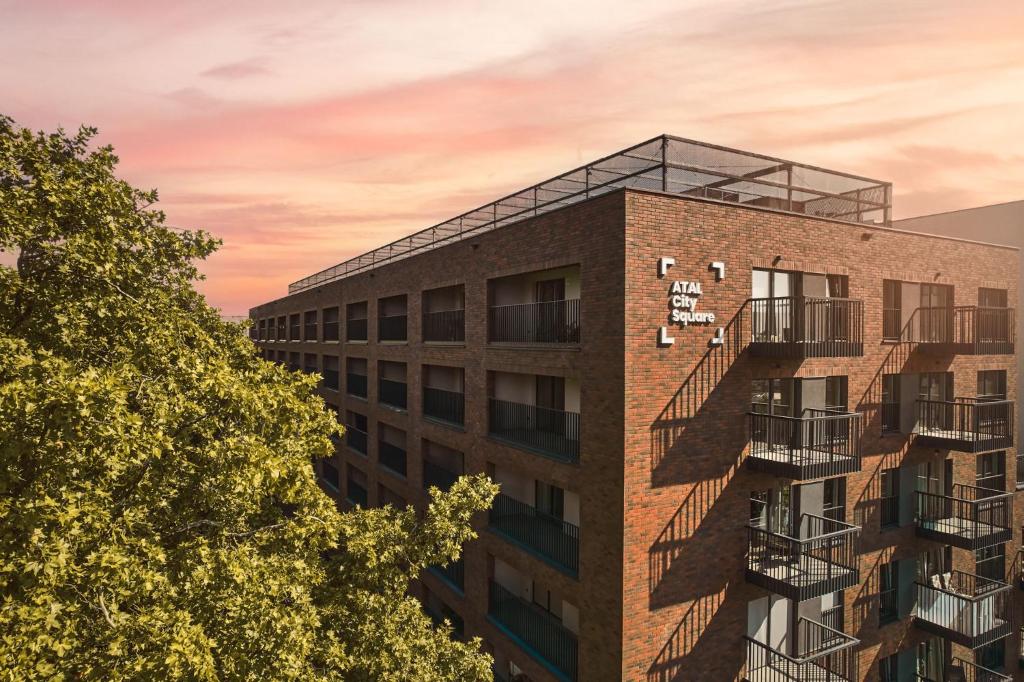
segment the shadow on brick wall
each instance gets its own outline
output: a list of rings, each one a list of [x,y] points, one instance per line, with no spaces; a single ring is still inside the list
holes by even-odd
[[[748,496],[746,491],[730,485],[739,469],[741,461],[737,458],[724,476],[699,482],[693,486],[671,518],[649,549],[649,584],[650,608],[655,609],[688,601],[699,595],[719,590],[735,574],[735,570],[723,570],[713,564],[713,559],[733,562],[745,552],[745,535],[735,530],[736,512],[745,508]],[[694,557],[703,557],[705,561],[694,561]],[[681,562],[682,557],[688,557],[688,562]]]
[[[747,430],[744,405],[748,402],[750,387],[748,373],[738,370],[737,365],[748,343],[749,335],[745,330],[745,305],[733,317],[725,328],[722,344],[711,347],[701,358],[653,423],[650,430],[650,439],[652,487],[656,488],[724,476],[747,444]],[[737,401],[737,395],[747,397]]]
[[[646,682],[693,682],[707,680],[730,680],[739,678],[744,663],[742,656],[727,656],[728,648],[723,642],[736,641],[735,622],[727,622],[723,615],[729,602],[729,587],[725,590],[696,598],[673,631],[646,673]],[[707,661],[713,661],[720,666],[713,671],[707,669]],[[697,660],[702,662],[698,667]]]

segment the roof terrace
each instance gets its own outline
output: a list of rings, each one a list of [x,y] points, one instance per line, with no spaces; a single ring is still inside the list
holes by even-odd
[[[662,135],[588,164],[289,284],[289,295],[374,268],[622,188],[635,188],[710,199],[735,204],[763,207],[812,216],[859,223],[890,225],[891,218],[892,183],[667,135]]]

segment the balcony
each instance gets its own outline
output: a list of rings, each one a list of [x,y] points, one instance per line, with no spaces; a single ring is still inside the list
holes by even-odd
[[[800,519],[803,538],[796,538],[755,526],[748,526],[747,581],[765,588],[779,595],[796,601],[800,601],[838,591],[855,585],[860,581],[856,545],[861,528],[815,515],[805,514]]]
[[[489,398],[489,436],[571,464],[578,462],[580,451],[580,417],[578,413],[546,408],[503,400]]]
[[[398,446],[382,440],[378,442],[378,457],[380,465],[397,474],[403,477],[407,476],[407,455],[406,450]]]
[[[368,394],[367,389],[367,376],[350,372],[346,372],[346,392],[350,395],[361,398],[366,399]]]
[[[797,655],[793,656],[770,647],[747,636],[747,662],[745,680],[751,682],[852,682],[858,679],[857,653],[855,649],[860,641],[840,631],[802,617],[797,621]]]
[[[988,669],[976,664],[957,657],[953,657],[951,663],[946,667],[943,679],[952,682],[1012,682],[1012,677]],[[924,680],[929,678],[918,678]]]
[[[933,576],[923,583],[917,582],[917,604],[914,618],[915,625],[924,630],[970,648],[977,648],[1009,635],[1011,631],[1008,612],[1011,587],[1005,583],[958,571]]]
[[[451,561],[445,566],[430,566],[428,570],[460,593],[464,591],[464,559],[461,557],[455,561]]]
[[[428,460],[423,460],[423,485],[424,489],[428,489],[433,486],[445,491],[449,490],[458,479],[460,475],[453,472],[442,466]]]
[[[950,496],[918,491],[916,495],[916,532],[918,536],[970,550],[1007,542],[1012,539],[1012,493],[985,489],[956,483]]]
[[[490,581],[488,619],[530,654],[538,659],[561,679],[575,682],[578,678],[578,650],[577,636],[558,621],[555,617],[509,591],[496,582]]]
[[[831,298],[791,297],[781,298],[753,299],[749,301],[751,320],[751,335],[750,352],[755,355],[782,358],[855,357],[863,355],[863,303],[859,300]]]
[[[802,480],[847,474],[859,471],[861,467],[861,414],[831,410],[808,409],[803,417],[792,417],[749,412],[750,442],[750,453],[746,460],[747,466],[753,470],[795,480]]]
[[[382,342],[403,342],[407,340],[407,315],[402,314],[398,315],[382,316],[378,318],[378,340]]]
[[[407,384],[404,382],[391,380],[383,378],[379,380],[379,391],[378,402],[403,410],[407,408]]]
[[[918,445],[965,452],[975,453],[1012,447],[1014,440],[1013,434],[1015,413],[1013,400],[986,400],[974,398],[958,398],[954,401],[918,400],[918,416],[915,440]]]
[[[460,343],[465,341],[465,310],[461,309],[432,312],[424,312],[422,321],[423,327],[423,341],[429,343]]]
[[[579,299],[562,300],[495,306],[489,308],[488,329],[488,338],[491,343],[530,344],[576,344],[580,343]]]
[[[423,390],[423,415],[428,418],[450,424],[460,426],[464,425],[465,398],[463,393],[425,386]]]
[[[574,575],[578,574],[579,558],[579,527],[547,514],[529,505],[502,493],[498,493],[489,512],[489,528],[509,540],[540,556],[560,569]]]
[[[999,354],[1015,354],[1015,309],[971,306],[953,307],[935,307],[917,308],[903,331],[902,340],[919,344],[920,349],[927,351],[972,355]]]

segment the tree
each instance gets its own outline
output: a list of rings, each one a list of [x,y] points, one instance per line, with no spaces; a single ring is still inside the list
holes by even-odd
[[[0,249],[16,259],[15,267],[0,266],[0,671],[4,679],[201,679],[490,680],[489,657],[479,652],[479,641],[454,642],[444,628],[435,628],[406,589],[425,566],[454,560],[472,533],[470,519],[490,504],[496,488],[485,476],[464,478],[446,494],[436,490],[425,513],[389,508],[340,513],[316,484],[309,459],[331,455],[339,427],[315,391],[315,380],[258,359],[241,325],[225,324],[192,287],[200,275],[195,265],[219,246],[208,234],[167,227],[154,191],[139,191],[116,177],[113,149],[92,146],[95,130],[35,134],[0,116]]]

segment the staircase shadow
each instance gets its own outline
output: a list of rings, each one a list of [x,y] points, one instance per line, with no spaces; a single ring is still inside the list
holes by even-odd
[[[743,515],[748,503],[748,493],[731,484],[741,464],[738,457],[723,477],[703,480],[694,485],[649,549],[648,557],[649,597],[652,610],[688,601],[698,595],[720,590],[731,576],[722,571],[706,570],[710,564],[698,565],[693,562],[681,563],[681,557],[712,556],[734,557],[743,555],[746,550],[746,534],[738,532],[722,534],[721,529],[734,527],[736,518]]]
[[[745,662],[742,656],[723,656],[722,642],[736,639],[736,622],[729,622],[725,616],[732,602],[729,587],[724,590],[696,598],[673,631],[646,673],[646,682],[672,682],[738,679]],[[719,667],[709,670],[708,663],[713,661]]]
[[[749,336],[745,327],[746,302],[724,328],[723,343],[709,348],[654,421],[650,429],[650,459],[652,487],[656,488],[723,476],[747,443],[745,408],[749,395],[749,373],[733,371],[745,350]],[[701,434],[717,434],[712,448],[702,441]],[[728,440],[723,444],[718,438],[725,433]],[[736,395],[748,396],[737,402]]]

